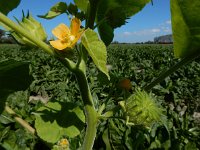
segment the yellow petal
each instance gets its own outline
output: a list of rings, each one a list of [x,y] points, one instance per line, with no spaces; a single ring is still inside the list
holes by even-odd
[[[71,27],[71,33],[72,35],[76,35],[79,31],[80,29],[81,21],[77,18],[73,18],[71,22],[70,29]]]
[[[68,44],[70,43],[64,42],[63,42],[60,40],[56,40],[54,41],[50,41],[50,44],[55,48],[59,50],[62,50],[68,47],[72,47]]]
[[[63,40],[70,35],[71,35],[71,32],[69,28],[64,24],[61,24],[59,25],[55,28],[52,30],[52,32],[58,39]]]

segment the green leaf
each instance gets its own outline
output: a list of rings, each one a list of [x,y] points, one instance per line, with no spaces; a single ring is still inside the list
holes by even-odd
[[[102,23],[98,28],[98,31],[100,35],[101,39],[105,44],[107,46],[111,43],[114,37],[114,29],[106,23]]]
[[[9,124],[13,122],[14,122],[14,120],[8,116],[4,114],[1,114],[0,117],[0,123],[5,124]]]
[[[0,0],[0,12],[6,15],[11,11],[17,7],[19,5],[20,1],[21,0]]]
[[[51,8],[49,12],[44,15],[38,15],[38,17],[46,19],[50,19],[54,18],[59,15],[66,12],[68,7],[67,8],[67,4],[64,2],[60,2],[56,4],[52,7]]]
[[[89,3],[89,0],[74,0],[74,2],[81,11],[86,12],[87,11],[87,7]]]
[[[109,119],[108,122],[108,130],[109,142],[111,143],[111,147],[113,147],[110,149],[118,150],[122,150],[126,149],[125,146],[125,136],[126,126],[123,124],[125,123],[121,121],[123,120],[115,119]]]
[[[72,103],[54,102],[50,102],[45,106],[39,108],[36,114],[35,126],[38,136],[44,140],[50,143],[56,143],[61,137],[66,136],[73,138],[74,137],[80,134],[80,131],[84,128],[85,122],[85,117],[83,112],[79,107]]]
[[[78,12],[78,10],[77,6],[71,3],[68,5],[68,9],[67,9],[70,14],[76,16]]]
[[[1,114],[4,109],[5,104],[4,104],[6,99],[8,95],[16,91],[23,90],[27,89],[31,83],[33,78],[29,74],[29,63],[27,62],[23,62],[12,60],[8,60],[6,61],[0,62],[0,99],[0,112]]]
[[[106,150],[111,150],[112,149],[110,144],[109,137],[108,127],[103,133],[102,137],[103,141],[104,142],[106,146]]]
[[[11,126],[6,126],[8,127],[4,127],[3,131],[1,128],[0,139],[1,144],[2,143],[2,139],[4,139],[8,134],[10,130]],[[1,147],[0,146],[0,148],[1,148]]]
[[[101,72],[99,72],[97,76],[97,80],[98,80],[100,86],[107,85],[110,83],[110,82],[105,74]]]
[[[106,47],[102,41],[100,40],[99,39],[97,33],[96,33],[92,30],[91,29],[87,29],[84,33],[81,39],[81,41],[84,46],[88,52],[89,54],[92,58],[95,64],[100,71],[107,75],[108,79],[110,79],[107,67],[106,66],[107,58],[107,54]]]
[[[101,39],[106,43],[106,45],[110,44],[113,39],[113,37],[111,36],[107,37],[108,33],[112,35],[113,33],[114,32],[110,29],[114,29],[121,26],[125,24],[127,19],[132,16],[138,12],[142,10],[142,8],[151,0],[124,0],[123,2],[120,0],[108,0],[110,1],[105,0],[101,0],[98,6],[97,12],[97,16],[96,23],[99,24],[98,28],[100,35]],[[102,22],[103,20],[103,24]]]
[[[200,5],[200,1],[198,0],[189,0],[191,1],[183,0],[171,0],[171,5],[172,25],[173,35],[174,45],[174,49],[175,57],[182,58],[187,56],[190,55],[198,53],[199,56],[200,52]]]

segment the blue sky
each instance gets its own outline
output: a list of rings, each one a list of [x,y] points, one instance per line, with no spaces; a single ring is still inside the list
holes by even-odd
[[[142,11],[138,13],[134,16],[129,19],[127,24],[115,30],[115,35],[114,39],[115,41],[124,42],[142,42],[150,40],[153,40],[154,37],[162,35],[171,34],[170,8],[170,0],[153,0],[153,7],[150,3],[145,6]],[[22,9],[26,12],[29,10],[34,17],[40,22],[41,22],[45,29],[48,34],[49,38],[53,36],[52,35],[51,30],[59,24],[62,23],[69,25],[69,21],[66,15],[61,15],[55,18],[56,19],[47,20],[40,18],[37,17],[37,15],[42,15],[46,13],[51,7],[52,6],[58,2],[63,1],[69,3],[74,1],[72,0],[31,0],[33,1],[27,0],[21,0],[21,2],[17,9],[16,9],[9,13],[9,18],[13,19],[13,16],[17,17],[19,20],[22,16]]]

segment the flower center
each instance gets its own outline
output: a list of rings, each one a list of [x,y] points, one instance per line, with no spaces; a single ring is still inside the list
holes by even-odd
[[[74,41],[75,37],[74,35],[71,35],[70,34],[69,39],[71,42]]]

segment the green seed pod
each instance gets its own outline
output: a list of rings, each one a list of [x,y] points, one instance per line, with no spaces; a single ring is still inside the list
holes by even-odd
[[[127,118],[129,118],[129,120],[128,121],[135,124],[136,125],[141,125],[149,126],[153,124],[155,122],[160,122],[163,118],[164,115],[162,113],[163,110],[159,107],[152,96],[144,91],[138,90],[137,90],[135,94],[129,97],[127,101],[125,103],[125,107]]]
[[[44,29],[41,24],[37,21],[28,13],[27,16],[24,16],[24,12],[23,15],[22,21],[20,21],[17,19],[16,19],[19,25],[29,32],[32,36],[33,34],[33,38],[36,38],[43,41],[46,41],[47,37],[47,35]],[[32,42],[26,38],[17,33],[13,31],[10,31],[12,35],[16,40],[18,43],[24,45],[32,47],[38,46],[36,45]]]

